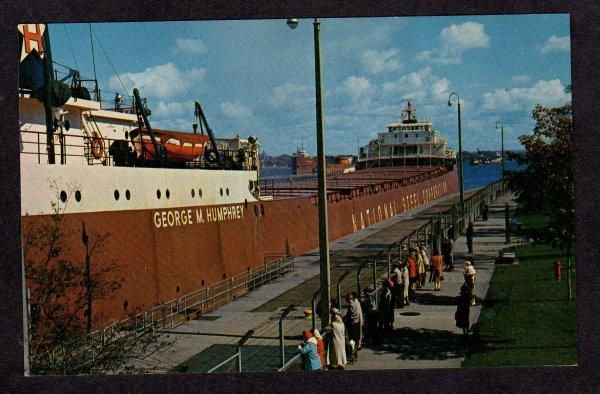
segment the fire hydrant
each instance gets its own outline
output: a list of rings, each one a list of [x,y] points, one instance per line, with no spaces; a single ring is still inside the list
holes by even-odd
[[[559,261],[558,260],[555,264],[555,276],[556,280],[560,282],[562,278],[562,263]]]

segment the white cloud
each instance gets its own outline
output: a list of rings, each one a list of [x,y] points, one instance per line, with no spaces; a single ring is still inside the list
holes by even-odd
[[[202,54],[208,51],[206,44],[202,41],[198,39],[186,38],[176,38],[176,45],[173,49],[173,52],[179,53],[198,54]]]
[[[545,54],[551,52],[566,51],[570,51],[570,36],[568,35],[561,37],[555,35],[551,35],[545,43],[540,46],[540,53]]]
[[[453,24],[444,28],[440,33],[439,38],[439,45],[433,49],[420,52],[416,57],[419,60],[436,63],[445,64],[457,64],[462,62],[462,54],[469,50],[477,48],[485,48],[489,46],[490,38],[485,32],[483,24],[475,22],[466,22],[459,25]]]
[[[442,78],[442,79],[435,81],[432,86],[432,92],[434,97],[440,100],[444,100],[448,97],[449,93],[449,82],[446,78]]]
[[[532,78],[528,75],[516,75],[512,77],[512,82],[520,84],[529,82],[531,79]]]
[[[379,51],[371,49],[368,49],[361,52],[360,59],[364,71],[375,74],[397,70],[401,69],[401,64],[395,57],[398,53],[398,51],[394,49],[383,51]]]
[[[156,105],[152,106],[152,113],[154,117],[159,117],[161,118],[178,116],[184,115],[187,111],[192,116],[194,112],[194,106],[193,102],[170,102],[166,103],[163,101],[159,101]]]
[[[546,81],[542,80],[537,82],[532,86],[523,88],[499,89],[493,92],[483,93],[484,102],[482,106],[483,109],[506,110],[524,110],[531,109],[534,105],[539,104],[546,106],[555,106],[562,105],[571,99],[570,93],[565,93],[565,86],[558,79]]]
[[[443,29],[440,35],[441,40],[446,47],[452,48],[456,48],[456,50],[465,51],[470,49],[487,47],[489,45],[490,39],[485,32],[483,24],[475,22],[466,22],[458,26],[454,24]]]
[[[349,95],[352,100],[356,101],[370,97],[374,93],[375,89],[368,78],[353,76],[349,76],[346,80],[343,85],[343,90]]]
[[[222,113],[231,118],[238,119],[246,119],[252,116],[252,110],[247,106],[238,101],[233,102],[224,102],[220,104],[220,109]]]
[[[129,73],[121,74],[120,78],[127,88],[137,87],[143,97],[150,97],[165,98],[187,92],[192,87],[197,86],[203,79],[206,73],[205,69],[194,68],[187,70],[180,70],[171,62],[147,68],[143,71],[138,73]],[[109,86],[113,89],[121,89],[121,85],[117,76],[112,76],[109,81]]]
[[[292,83],[285,83],[285,84],[278,86],[273,89],[273,94],[270,99],[271,104],[275,108],[290,106],[300,110],[314,105],[314,88],[304,85],[300,85]]]
[[[387,94],[397,95],[404,99],[411,99],[422,102],[428,100],[447,100],[450,86],[450,82],[445,78],[441,78],[432,73],[431,67],[426,67],[418,71],[403,75],[398,79],[394,81],[390,81],[383,84],[383,92]]]

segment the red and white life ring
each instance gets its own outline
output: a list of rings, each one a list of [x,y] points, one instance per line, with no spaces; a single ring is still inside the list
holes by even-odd
[[[98,135],[97,131],[92,133],[91,147],[92,155],[97,159],[103,158],[105,154],[104,149],[104,144],[102,138]]]

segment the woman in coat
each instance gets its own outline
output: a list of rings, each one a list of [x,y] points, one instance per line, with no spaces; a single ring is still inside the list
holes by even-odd
[[[326,367],[325,354],[325,346],[323,338],[320,334],[320,332],[315,327],[313,334],[317,342],[317,351],[321,365],[321,369],[325,369]]]
[[[468,335],[470,324],[469,317],[471,304],[468,286],[464,284],[461,287],[460,293],[457,304],[457,309],[455,314],[456,326],[462,329],[464,335]]]
[[[331,364],[335,369],[345,369],[347,362],[345,344],[345,327],[341,317],[340,311],[334,308],[334,319],[332,323],[332,339],[330,343],[330,347],[329,352]]]
[[[401,266],[403,289],[403,301],[404,305],[410,305],[409,298],[409,283],[410,285],[409,276],[409,272],[408,263],[406,262]]]
[[[304,370],[311,371],[321,370],[321,364],[317,348],[317,340],[310,331],[303,331],[304,345],[297,345],[302,358]]]

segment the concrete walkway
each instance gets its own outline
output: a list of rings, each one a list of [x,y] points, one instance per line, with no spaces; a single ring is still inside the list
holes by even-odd
[[[175,328],[163,336],[174,343],[165,350],[151,355],[139,363],[156,367],[160,371],[167,371],[191,359],[202,355],[211,361],[207,369],[228,357],[231,348],[248,329],[255,329],[254,337],[244,347],[245,356],[250,357],[253,349],[270,347],[274,354],[267,356],[270,370],[276,369],[278,359],[278,327],[277,316],[282,308],[292,303],[300,305],[285,322],[284,332],[286,336],[299,336],[303,329],[310,329],[310,321],[302,318],[302,310],[310,306],[310,298],[318,286],[319,258],[317,249],[295,259],[295,271],[251,292],[195,320],[187,322]],[[423,291],[419,291],[418,300],[406,308],[396,310],[396,331],[388,343],[376,348],[363,348],[358,363],[349,365],[349,369],[422,368],[459,367],[464,355],[461,351],[459,330],[454,327],[454,299],[462,282],[462,256],[466,250],[464,237],[459,237],[455,245],[457,268],[454,272],[445,274],[441,292],[430,291],[432,284],[428,284]],[[424,220],[421,216],[445,209],[457,200],[457,196],[450,196],[423,205],[331,243],[330,248],[332,260],[345,261],[341,258],[333,258],[348,252],[356,253],[365,252],[364,246],[376,245],[381,249],[397,240],[402,231],[415,228]],[[491,207],[489,222],[475,222],[475,237],[474,246],[477,273],[476,297],[484,298],[493,269],[493,259],[499,249],[505,246],[502,235],[497,232],[504,227],[503,211],[496,211],[496,207],[504,207],[505,198],[500,198]],[[475,322],[481,308],[477,306],[471,309],[471,322]],[[287,340],[286,345],[295,345],[300,342],[299,339]],[[261,363],[258,355],[246,365]],[[436,335],[436,340],[431,339],[430,332]],[[332,272],[332,287],[336,284]],[[293,347],[289,352],[288,357],[295,352]],[[388,237],[391,228],[394,236]],[[417,312],[414,316],[403,315]],[[448,342],[457,342],[449,347]]]
[[[504,229],[504,206],[507,201],[514,209],[514,204],[509,195],[504,195],[491,205],[488,221],[482,221],[480,217],[474,221],[474,240],[473,245],[474,255],[467,254],[466,237],[462,235],[458,237],[454,245],[454,254],[455,268],[453,272],[445,272],[440,291],[433,291],[433,283],[427,283],[424,289],[417,290],[416,297],[408,307],[396,309],[394,331],[390,333],[376,346],[365,345],[359,353],[358,362],[348,365],[349,370],[377,369],[459,368],[465,356],[465,339],[462,334],[462,330],[455,326],[456,299],[464,282],[463,273],[465,256],[474,258],[476,272],[475,294],[478,302],[476,306],[471,307],[470,314],[471,326],[478,320],[481,310],[481,302],[485,297],[494,269],[494,262],[499,250],[508,246],[505,242]],[[517,237],[511,236],[511,244],[521,242]]]

